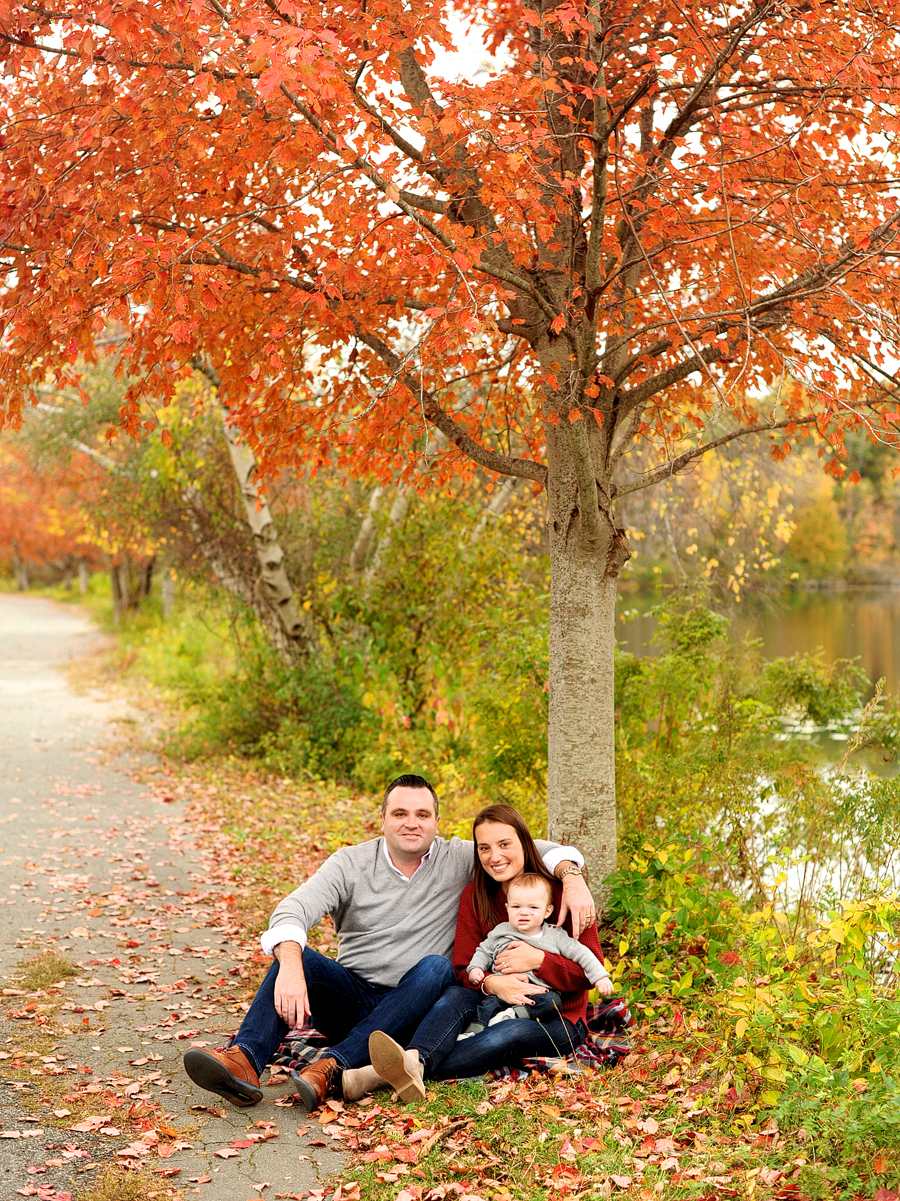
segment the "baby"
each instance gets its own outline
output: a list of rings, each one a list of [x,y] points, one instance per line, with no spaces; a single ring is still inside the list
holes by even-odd
[[[475,987],[482,983],[499,955],[514,941],[524,942],[541,950],[558,954],[577,963],[602,996],[610,995],[613,990],[612,982],[604,966],[590,950],[559,927],[546,923],[553,910],[553,899],[550,882],[536,874],[525,874],[510,885],[507,892],[506,905],[509,921],[496,926],[480,944],[467,968],[468,979]],[[477,1022],[479,1028],[506,1017],[528,1016],[542,1019],[557,1016],[560,1004],[559,993],[533,994],[534,1007],[507,1006],[499,997],[489,996],[479,1008]],[[532,971],[525,973],[531,982],[546,987],[546,982]]]

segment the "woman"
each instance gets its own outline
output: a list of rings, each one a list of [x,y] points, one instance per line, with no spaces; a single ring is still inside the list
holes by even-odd
[[[406,1051],[380,1031],[370,1037],[371,1067],[344,1073],[344,1096],[351,1100],[385,1080],[406,1100],[425,1096],[423,1077],[438,1080],[477,1076],[495,1068],[520,1064],[523,1059],[535,1056],[564,1057],[587,1039],[586,1011],[589,982],[574,962],[523,943],[503,952],[479,990],[469,987],[466,969],[478,945],[497,924],[506,920],[504,900],[508,885],[527,872],[550,880],[555,908],[550,920],[556,921],[561,898],[561,885],[547,872],[522,816],[512,806],[500,804],[484,808],[473,821],[475,858],[473,882],[462,893],[454,949],[454,966],[461,984],[446,991],[415,1032]],[[496,996],[508,1005],[532,1005],[536,994],[546,990],[528,980],[527,971],[536,973],[562,996],[561,1012],[550,1021],[516,1018],[502,1021],[457,1043],[458,1035],[473,1017],[483,993]],[[579,939],[603,961],[595,923]]]

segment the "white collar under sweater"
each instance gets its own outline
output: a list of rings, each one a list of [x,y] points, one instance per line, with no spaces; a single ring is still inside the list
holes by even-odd
[[[396,866],[390,856],[387,846],[386,840],[382,835],[382,842],[384,855],[391,869],[399,876],[406,881],[411,880],[414,875],[418,872],[422,865],[431,858],[434,847],[434,841],[421,858],[420,862],[411,876],[408,876]]]

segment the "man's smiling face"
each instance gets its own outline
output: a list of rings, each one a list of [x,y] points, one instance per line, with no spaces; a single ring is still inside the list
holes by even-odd
[[[433,797],[428,789],[399,786],[390,791],[382,820],[382,830],[391,859],[396,863],[420,859],[429,849],[437,833],[438,824]]]

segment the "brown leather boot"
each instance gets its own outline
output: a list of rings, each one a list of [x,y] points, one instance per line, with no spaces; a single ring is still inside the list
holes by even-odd
[[[323,1057],[299,1071],[294,1070],[290,1073],[296,1090],[306,1111],[311,1113],[325,1102],[326,1098],[339,1094],[343,1068],[334,1057]]]
[[[234,1047],[227,1050],[210,1052],[199,1049],[192,1049],[186,1052],[183,1060],[186,1073],[199,1087],[218,1094],[236,1106],[245,1107],[257,1104],[263,1097],[258,1075],[252,1063],[240,1048]]]

